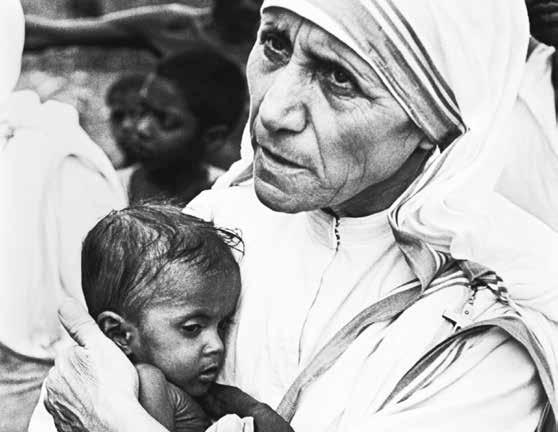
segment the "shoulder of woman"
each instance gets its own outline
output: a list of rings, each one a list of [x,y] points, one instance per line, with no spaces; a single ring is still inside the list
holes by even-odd
[[[202,192],[186,205],[184,212],[201,218],[210,221],[216,222],[223,219],[234,220],[238,218],[243,218],[257,210],[261,205],[254,193],[252,184],[244,186],[240,186],[206,190]]]

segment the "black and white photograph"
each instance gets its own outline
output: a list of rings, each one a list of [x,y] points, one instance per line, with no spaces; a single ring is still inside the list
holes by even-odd
[[[558,0],[0,0],[0,432],[558,432]]]

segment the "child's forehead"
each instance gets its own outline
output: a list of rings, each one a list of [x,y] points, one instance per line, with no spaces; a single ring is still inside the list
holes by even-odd
[[[170,103],[182,106],[187,103],[184,92],[181,91],[177,83],[173,80],[159,76],[154,76],[151,80],[142,90],[145,99],[149,101],[152,104],[159,105],[163,107]]]
[[[150,315],[157,316],[163,320],[180,320],[186,317],[202,316],[210,319],[217,318],[221,319],[235,311],[240,289],[240,278],[235,275],[224,272],[207,272],[188,265],[183,265],[166,272],[161,272],[157,279],[155,288],[150,299],[148,308]]]
[[[229,265],[222,263],[216,268],[205,268],[197,263],[183,263],[179,262],[168,265],[161,270],[154,281],[157,286],[157,291],[168,297],[175,297],[175,301],[183,300],[187,302],[201,296],[205,298],[209,301],[213,300],[218,301],[218,296],[214,292],[215,290],[222,291],[226,285],[232,285],[239,281],[238,271],[234,264]]]

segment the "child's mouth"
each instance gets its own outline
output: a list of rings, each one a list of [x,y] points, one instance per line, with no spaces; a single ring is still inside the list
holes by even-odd
[[[198,377],[198,380],[203,383],[213,383],[216,379],[218,375],[219,371],[219,367],[217,366],[211,366],[201,371]]]

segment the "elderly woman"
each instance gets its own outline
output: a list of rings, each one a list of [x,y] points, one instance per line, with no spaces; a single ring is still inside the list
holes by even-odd
[[[235,331],[231,335],[222,382],[233,384],[273,409],[285,420],[279,421],[264,404],[250,410],[221,398],[221,411],[254,416],[258,430],[283,431],[287,422],[298,431],[532,431],[551,418],[556,405],[558,293],[556,289],[558,246],[558,157],[548,48],[529,42],[528,19],[522,0],[493,0],[481,3],[456,0],[268,0],[263,3],[261,28],[247,68],[251,100],[251,115],[243,157],[232,173],[253,172],[253,180],[235,181],[234,186],[202,193],[187,209],[223,225],[242,229],[247,253],[241,264],[243,287]],[[59,425],[98,431],[164,430],[138,406],[136,372],[79,308],[70,304],[61,311],[62,320],[79,345],[62,356],[47,380],[47,406]],[[241,430],[222,419],[213,426],[216,430]]]

